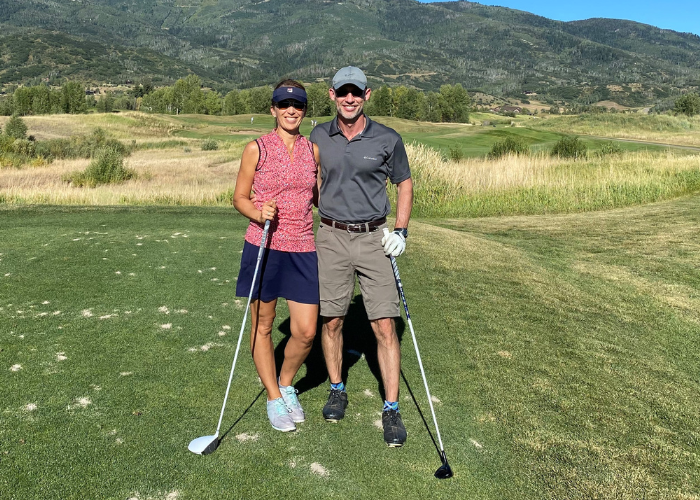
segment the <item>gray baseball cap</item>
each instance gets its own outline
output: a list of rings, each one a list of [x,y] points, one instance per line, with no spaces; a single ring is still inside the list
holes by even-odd
[[[353,66],[348,66],[340,69],[334,76],[332,82],[332,86],[334,89],[338,89],[344,85],[351,84],[356,86],[364,91],[367,86],[367,78],[361,69]]]

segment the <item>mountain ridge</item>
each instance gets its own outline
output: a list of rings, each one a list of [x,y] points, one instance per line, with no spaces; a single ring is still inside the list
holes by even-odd
[[[521,95],[525,90],[565,101],[593,102],[610,98],[639,103],[663,99],[700,86],[700,37],[628,21],[595,18],[564,23],[519,10],[461,1],[422,4],[414,0],[268,0],[260,2],[241,0],[85,0],[0,0],[0,25],[7,34],[0,35],[0,83],[23,83],[42,78],[80,77],[86,80],[112,78],[124,81],[149,77],[163,84],[194,71],[208,84],[223,90],[271,83],[287,75],[307,81],[327,80],[338,67],[352,63],[365,69],[372,85],[401,84],[434,91],[447,82],[499,95]],[[67,35],[61,69],[48,57],[14,58],[19,40],[32,53],[30,38],[46,33]],[[108,71],[106,66],[72,55],[83,42],[95,44],[97,52],[124,54],[114,64],[120,71]],[[60,53],[59,45],[49,53]]]

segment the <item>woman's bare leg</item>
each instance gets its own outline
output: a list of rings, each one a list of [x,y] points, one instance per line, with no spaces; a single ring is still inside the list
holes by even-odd
[[[318,313],[318,305],[301,303],[287,300],[290,313],[290,321],[291,337],[288,342],[285,349],[285,357],[281,368],[279,384],[283,386],[288,386],[292,385],[294,377],[310,352],[316,332]]]
[[[277,299],[267,302],[256,300],[251,303],[252,328],[251,333],[251,353],[259,376],[267,392],[268,401],[282,397],[278,387],[274,354],[274,347],[271,336],[272,328],[276,313],[275,311]]]

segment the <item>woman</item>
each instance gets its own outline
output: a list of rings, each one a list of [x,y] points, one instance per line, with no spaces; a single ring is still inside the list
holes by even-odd
[[[305,416],[291,382],[310,351],[316,331],[319,298],[317,264],[313,231],[312,205],[317,201],[317,178],[318,150],[307,139],[300,135],[299,128],[305,114],[307,98],[304,86],[293,80],[282,80],[273,91],[271,113],[276,119],[276,129],[248,144],[244,150],[234,192],[233,203],[236,209],[251,221],[247,230],[236,292],[237,296],[248,297],[264,225],[268,219],[271,224],[258,279],[253,288],[251,349],[256,369],[268,395],[267,408],[268,417],[273,428],[285,432],[297,430],[295,423],[304,422]],[[285,356],[278,380],[271,335],[277,301],[282,296],[289,306],[291,335],[284,352]]]

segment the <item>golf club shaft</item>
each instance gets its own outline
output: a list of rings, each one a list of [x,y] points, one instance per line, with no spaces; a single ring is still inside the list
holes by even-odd
[[[427,395],[428,401],[433,419],[439,444],[444,458],[444,449],[433,405],[432,400],[423,366],[418,346],[416,337],[410,316],[408,307],[398,269],[397,263],[395,257],[390,256],[391,264],[401,299],[403,303],[407,320],[411,334],[424,384]]]
[[[264,251],[270,225],[270,220],[267,220],[265,223],[255,269],[247,302],[235,353],[224,400],[220,416],[217,427],[216,434],[218,436],[222,421],[227,401],[240,347],[249,309],[258,272]]]

